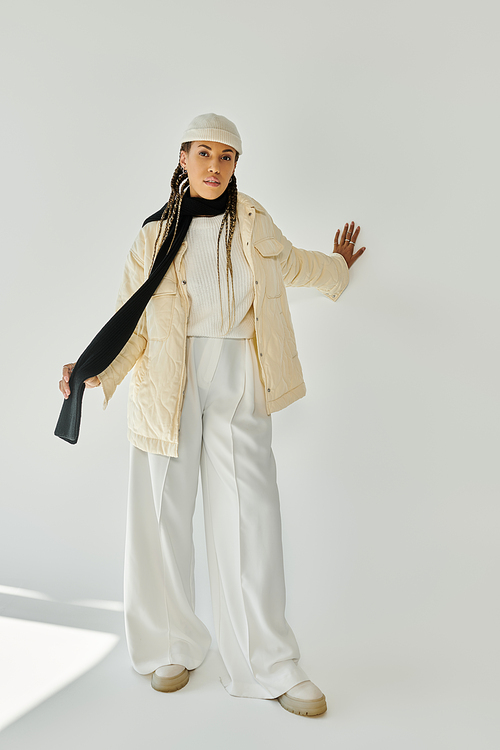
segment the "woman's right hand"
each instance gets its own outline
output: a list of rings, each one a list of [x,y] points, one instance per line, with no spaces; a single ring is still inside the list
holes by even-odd
[[[333,253],[338,253],[342,255],[346,261],[349,269],[359,257],[363,254],[367,247],[363,247],[354,254],[354,249],[357,238],[360,231],[360,226],[354,231],[355,225],[353,221],[351,224],[345,224],[339,243],[340,230],[337,230],[334,240],[334,248]]]
[[[71,363],[63,366],[63,373],[62,378],[59,382],[59,389],[62,393],[65,399],[69,398],[70,392],[69,383],[69,379],[75,365],[75,363]],[[97,387],[101,384],[98,376],[94,376],[85,380],[86,387],[91,388]]]

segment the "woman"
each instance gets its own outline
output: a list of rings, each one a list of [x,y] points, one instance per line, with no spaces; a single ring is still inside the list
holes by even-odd
[[[102,386],[106,403],[132,366],[127,425],[131,451],[124,590],[127,641],[134,669],[143,674],[152,673],[152,687],[165,693],[179,689],[188,683],[189,671],[201,665],[210,645],[210,633],[194,613],[194,554],[191,529],[200,467],[201,471],[211,592],[219,649],[229,675],[224,684],[230,695],[277,699],[285,709],[301,715],[317,715],[326,711],[326,698],[298,665],[299,649],[286,619],[279,500],[271,441],[271,415],[306,394],[284,286],[314,286],[335,301],[348,283],[348,269],[365,250],[353,251],[360,229],[351,224],[336,232],[333,255],[296,249],[281,233],[262,206],[236,189],[235,169],[243,148],[236,125],[220,115],[208,114],[195,118],[184,134],[169,201],[163,209],[146,220],[128,256],[118,302],[120,308],[145,281],[163,244],[172,242],[178,230],[186,232],[181,246],[124,348],[102,373],[85,381],[88,387]],[[65,365],[59,387],[66,399],[70,394],[69,379],[73,365]],[[196,215],[183,224],[186,212]]]

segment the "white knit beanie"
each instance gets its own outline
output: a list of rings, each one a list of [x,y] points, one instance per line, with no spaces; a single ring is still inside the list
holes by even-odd
[[[206,140],[226,144],[234,148],[240,156],[242,153],[242,144],[240,135],[235,125],[228,119],[223,116],[212,113],[196,116],[189,125],[181,139],[181,143]]]

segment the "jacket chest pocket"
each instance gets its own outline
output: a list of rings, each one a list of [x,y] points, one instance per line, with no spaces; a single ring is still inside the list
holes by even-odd
[[[177,287],[176,282],[172,279],[164,278],[154,295],[153,294],[146,308],[146,318],[147,322],[148,338],[154,340],[159,340],[167,338],[170,333],[175,303],[177,295]]]
[[[281,296],[284,290],[284,286],[280,262],[278,257],[283,247],[278,241],[273,238],[267,238],[253,243],[259,255],[259,269],[261,269],[264,277],[265,293],[268,298],[277,298]]]

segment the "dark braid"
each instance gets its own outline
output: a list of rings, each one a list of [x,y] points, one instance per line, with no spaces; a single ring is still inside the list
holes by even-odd
[[[235,176],[233,173],[229,185],[229,192],[227,206],[221,225],[217,241],[217,267],[219,287],[220,288],[219,251],[220,239],[225,226],[226,260],[227,269],[226,275],[228,298],[228,308],[230,315],[228,328],[226,333],[230,331],[234,322],[235,304],[233,270],[231,256],[231,245],[235,230],[237,214],[236,215],[237,201],[237,185]],[[232,305],[229,302],[229,277],[231,277]],[[222,295],[220,296],[221,314],[221,332],[223,320]]]
[[[171,181],[171,191],[170,196],[162,215],[158,232],[155,243],[153,255],[149,272],[150,273],[158,251],[168,234],[175,218],[175,229],[176,231],[180,213],[180,208],[183,196],[188,187],[187,179],[187,175],[179,163],[174,172]],[[174,235],[172,242],[175,236],[175,230]]]
[[[228,332],[234,323],[235,309],[234,283],[231,256],[231,246],[236,226],[237,210],[237,187],[236,178],[233,173],[228,188],[229,193],[227,207],[223,217],[217,241],[217,268],[219,287],[220,291],[219,245],[223,230],[225,230],[227,276],[228,308],[230,314]],[[174,171],[171,181],[171,191],[169,199],[161,217],[150,268],[150,273],[158,251],[168,234],[175,220],[174,237],[179,219],[182,199],[189,186],[187,174],[179,164]],[[181,151],[188,153],[191,147],[191,142],[181,144]],[[221,332],[223,321],[222,293],[220,297],[221,313]],[[232,306],[229,302],[229,295],[230,289],[229,278],[231,276]],[[236,152],[236,163],[239,156]]]

